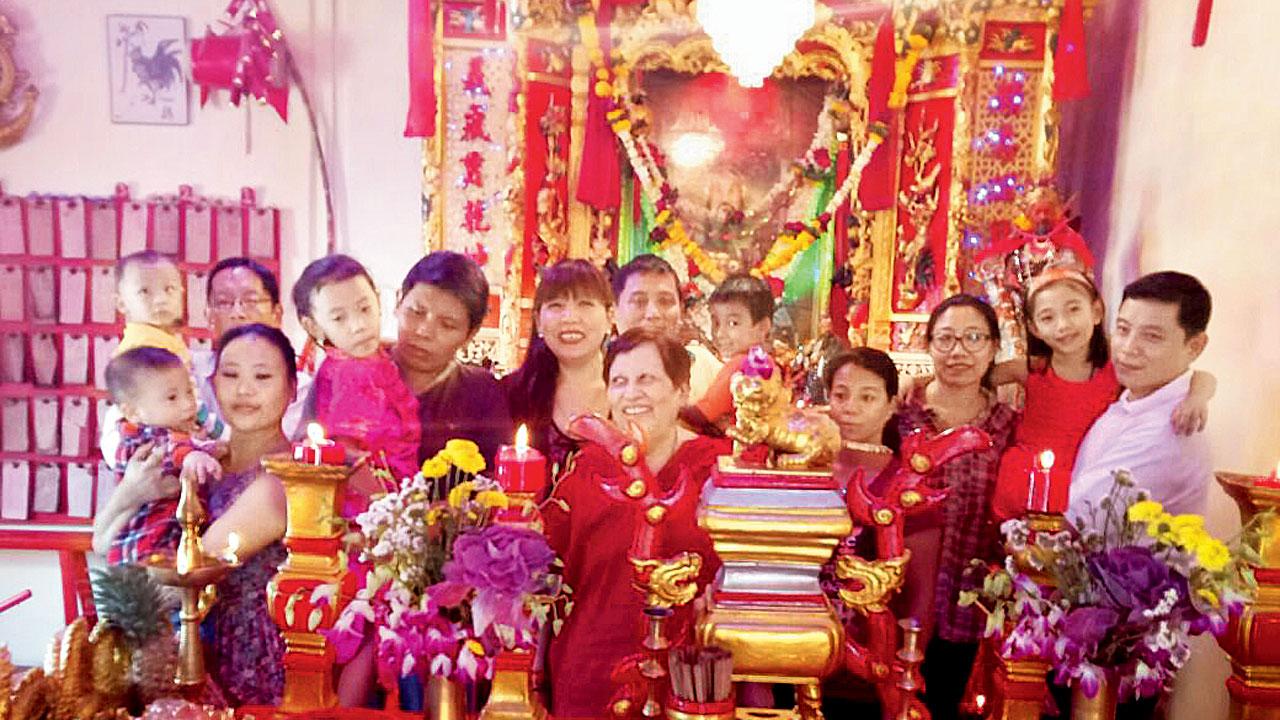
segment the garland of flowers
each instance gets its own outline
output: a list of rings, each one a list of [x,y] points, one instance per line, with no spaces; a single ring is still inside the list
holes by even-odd
[[[715,283],[721,283],[726,275],[722,267],[690,237],[674,210],[678,192],[668,182],[649,140],[638,142],[632,131],[631,111],[627,99],[616,90],[628,71],[625,63],[612,68],[606,63],[593,13],[585,13],[579,17],[579,28],[590,59],[597,69],[594,93],[608,104],[606,117],[628,156],[630,164],[655,211],[655,225],[649,236],[663,251],[678,248],[699,272]],[[862,173],[874,152],[888,135],[888,127],[879,121],[868,125],[866,141],[851,166],[845,180],[817,216],[805,221],[787,223],[763,259],[749,271],[751,275],[762,278],[790,264],[796,255],[804,251],[829,228],[833,213],[858,187]],[[822,157],[830,165],[829,151],[824,147],[818,147],[819,133],[799,164],[802,168],[807,164],[820,165]],[[799,182],[794,173],[791,178],[771,189],[770,193],[790,182]]]

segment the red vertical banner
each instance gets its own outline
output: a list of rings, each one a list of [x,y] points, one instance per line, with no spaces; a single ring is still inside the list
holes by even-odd
[[[1059,31],[1057,46],[1054,56],[1054,75],[1053,96],[1055,100],[1079,99],[1088,96],[1090,89],[1087,74],[1087,67],[1082,0],[1065,0]]]
[[[536,278],[539,262],[536,254],[539,249],[538,234],[539,211],[538,198],[548,167],[548,145],[542,130],[543,119],[557,107],[569,112],[572,101],[567,62],[564,67],[538,65],[544,59],[561,55],[555,48],[545,53],[539,42],[531,40],[528,47],[529,75],[525,80],[524,156],[523,161],[524,183],[522,295],[531,297],[536,286]],[[556,191],[567,208],[567,173]],[[568,148],[565,142],[563,160],[568,163]]]
[[[940,300],[944,292],[952,167],[952,152],[956,97],[960,64],[957,54],[922,59],[916,68],[904,116],[897,200],[897,231],[891,308],[896,312],[921,311]]]
[[[872,121],[887,121],[891,133],[873,155],[863,173],[858,192],[859,199],[863,209],[869,211],[889,209],[894,206],[894,166],[898,153],[897,123],[889,119],[888,101],[894,84],[896,55],[892,14],[890,11],[880,23],[873,54],[872,65],[867,87],[868,99],[868,118]]]
[[[437,103],[435,83],[435,17],[430,0],[408,0],[408,59],[409,105],[404,133],[404,137],[430,137],[435,134]]]
[[[834,248],[833,259],[834,272],[840,275],[848,259],[848,218],[850,214],[850,200],[846,199],[836,211],[832,231],[832,239]],[[847,315],[849,302],[848,287],[842,287],[833,283],[830,289],[829,312],[832,331],[837,337],[847,337],[849,326]],[[848,174],[850,163],[848,143],[842,143],[836,159],[836,177],[835,186],[839,187]]]

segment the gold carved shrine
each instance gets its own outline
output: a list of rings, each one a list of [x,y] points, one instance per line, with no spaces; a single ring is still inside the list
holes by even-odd
[[[895,3],[859,2],[819,3],[818,21],[774,72],[772,82],[781,88],[815,86],[828,98],[816,113],[834,118],[829,149],[836,182],[865,141],[877,31],[891,17],[900,62],[907,36],[921,31],[929,38],[909,76],[904,107],[889,112],[890,137],[876,153],[890,153],[891,191],[883,208],[866,210],[859,201],[843,204],[815,249],[773,274],[788,283],[784,301],[796,301],[794,340],[802,343],[830,326],[853,342],[888,349],[908,371],[926,369],[924,322],[941,298],[962,291],[984,294],[974,259],[1021,210],[1026,194],[1055,180],[1058,116],[1052,94],[1053,60],[1062,2],[1034,0],[921,0]],[[491,284],[493,313],[469,353],[510,368],[521,354],[538,269],[567,256],[623,263],[652,248],[653,208],[636,202],[638,178],[615,141],[622,191],[619,207],[601,210],[579,201],[579,173],[595,76],[576,22],[581,9],[564,2],[529,0],[508,3],[447,1],[437,4],[435,56],[439,109],[436,135],[424,144],[423,204],[425,248],[464,251],[482,263]],[[612,64],[627,68],[618,81],[631,96],[669,92],[729,70],[695,20],[691,3],[675,0],[620,6],[606,29]],[[747,270],[785,223],[807,220],[823,190],[821,177],[790,182],[782,149],[769,160],[779,167],[773,188],[749,183],[726,189],[715,159],[702,172],[728,200],[679,205],[694,238],[725,270]],[[638,105],[641,124],[719,132],[726,158],[741,137],[722,131],[727,120],[714,104],[662,102]],[[720,248],[712,219],[721,206],[747,219],[736,250]],[[770,191],[790,204],[785,212],[751,214]],[[825,131],[811,119],[795,123],[801,147]],[[782,111],[820,107],[812,98],[786,105]],[[683,195],[703,198],[701,189],[687,182]],[[654,132],[662,154],[672,154],[664,139]],[[804,264],[802,281],[786,276]],[[776,146],[794,148],[793,138],[782,138]]]

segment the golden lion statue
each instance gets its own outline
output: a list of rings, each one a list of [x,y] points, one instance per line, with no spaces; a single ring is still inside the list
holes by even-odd
[[[809,469],[830,467],[841,445],[839,430],[833,421],[823,413],[798,409],[791,405],[791,391],[783,385],[780,375],[761,347],[753,347],[739,372],[733,376],[730,387],[736,410],[736,423],[726,429],[726,434],[736,442],[735,456],[746,446],[761,444],[770,447],[772,464],[781,469]]]

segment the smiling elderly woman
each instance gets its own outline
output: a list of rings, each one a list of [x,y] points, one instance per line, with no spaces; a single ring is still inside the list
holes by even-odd
[[[574,590],[575,608],[549,649],[548,672],[552,685],[551,708],[555,716],[604,717],[614,685],[609,674],[622,659],[641,650],[643,595],[632,587],[632,570],[628,558],[635,532],[646,524],[642,503],[609,498],[626,495],[621,490],[640,478],[661,498],[683,482],[683,491],[657,527],[654,557],[666,558],[688,550],[702,557],[700,588],[712,579],[719,566],[709,538],[697,525],[696,512],[700,491],[719,455],[731,452],[729,441],[698,436],[678,427],[677,412],[687,401],[691,359],[681,344],[665,335],[636,327],[612,342],[604,362],[609,407],[614,423],[644,434],[646,449],[640,463],[628,467],[612,452],[596,442],[586,441],[542,510],[549,542],[565,563],[565,579]],[[668,638],[678,638],[689,618],[686,608],[677,612],[668,626]]]

